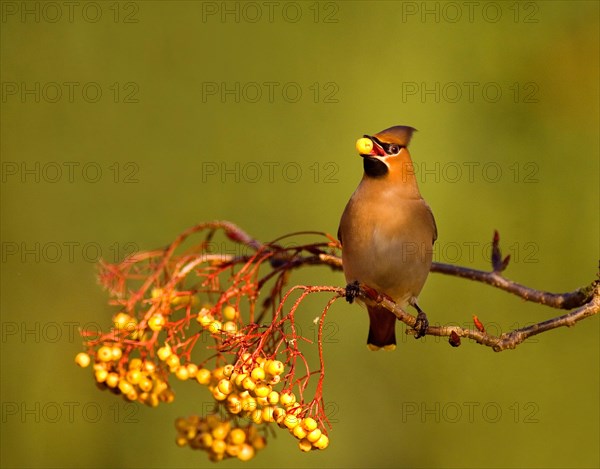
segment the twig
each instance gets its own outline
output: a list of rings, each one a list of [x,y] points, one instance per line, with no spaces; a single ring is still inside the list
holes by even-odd
[[[488,346],[497,352],[509,349],[513,349],[530,337],[559,327],[570,327],[584,319],[600,312],[600,284],[597,283],[591,299],[588,303],[566,314],[496,336],[488,334],[483,330],[462,328],[458,326],[430,326],[425,334],[434,336],[449,337],[456,342],[455,336],[469,338],[480,344]],[[388,298],[380,296],[373,300],[370,289],[361,288],[361,296],[368,301],[375,301],[396,315],[399,320],[412,328],[416,323],[416,317],[407,313]]]
[[[525,300],[555,308],[567,310],[584,305],[592,298],[597,280],[586,286],[571,292],[561,293],[554,293],[533,289],[505,278],[498,272],[489,272],[458,266],[442,263],[434,262],[431,268],[431,272],[440,273],[481,282],[518,296]]]

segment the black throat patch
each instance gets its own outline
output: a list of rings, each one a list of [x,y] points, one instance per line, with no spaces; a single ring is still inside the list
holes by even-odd
[[[367,176],[375,178],[380,178],[384,176],[388,173],[389,169],[385,163],[380,160],[380,159],[368,156],[364,156],[363,161],[364,171]]]

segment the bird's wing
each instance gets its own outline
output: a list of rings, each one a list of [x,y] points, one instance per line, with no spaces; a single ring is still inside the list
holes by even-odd
[[[426,204],[429,214],[430,214],[433,226],[433,234],[432,245],[434,244],[438,237],[438,231],[436,222],[432,211],[428,204]]]

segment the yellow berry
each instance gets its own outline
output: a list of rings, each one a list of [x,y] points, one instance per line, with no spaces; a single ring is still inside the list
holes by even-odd
[[[318,449],[325,449],[329,444],[329,439],[327,435],[323,434],[321,434],[319,439],[315,442],[313,444],[314,447]]]
[[[207,385],[210,383],[211,375],[211,371],[205,368],[202,368],[197,371],[196,375],[196,379],[200,384]]]
[[[257,409],[257,403],[256,401],[253,397],[249,396],[243,399],[242,400],[242,410],[246,412],[252,412]]]
[[[281,404],[287,407],[293,405],[296,401],[296,397],[294,393],[290,392],[285,392],[280,394],[280,400]]]
[[[106,381],[106,380],[108,376],[108,371],[104,370],[96,370],[95,373],[95,378],[98,383],[102,383],[102,382]]]
[[[159,394],[168,389],[168,384],[165,382],[159,379],[157,379],[154,383],[154,392],[158,394]]]
[[[243,388],[243,384],[244,380],[248,377],[248,375],[244,373],[239,373],[235,378],[235,385],[240,388]]]
[[[231,393],[233,389],[233,388],[232,384],[229,379],[226,378],[222,379],[218,382],[218,388],[220,392],[227,395]]]
[[[233,321],[237,316],[237,312],[235,308],[229,305],[228,305],[223,308],[223,309],[222,313],[223,317],[226,321]]]
[[[112,356],[112,360],[115,361],[120,359],[122,355],[122,351],[120,347],[114,346],[111,350]]]
[[[151,293],[151,297],[155,299],[156,298],[160,297],[163,293],[163,290],[160,288],[156,287],[152,289]]]
[[[227,398],[227,394],[222,393],[218,388],[214,388],[216,389],[213,389],[212,394],[215,400],[219,401],[223,401]]]
[[[164,344],[166,345],[162,347],[157,350],[157,354],[160,360],[163,361],[167,360],[172,354],[171,348],[168,344]]]
[[[262,420],[265,422],[274,422],[273,409],[272,407],[264,407],[262,410]]]
[[[286,416],[286,412],[283,408],[279,407],[274,407],[273,410],[273,417],[275,421],[279,424],[283,422],[283,421]]]
[[[265,371],[269,374],[273,376],[277,376],[282,374],[285,369],[284,365],[281,361],[277,360],[273,360],[273,361],[268,362],[265,367]]]
[[[237,326],[234,322],[230,321],[228,321],[223,324],[222,329],[225,333],[233,335],[237,332]]]
[[[145,392],[149,392],[152,388],[152,381],[146,377],[142,377],[144,378],[141,378],[138,384],[139,388],[143,391]]]
[[[259,405],[263,407],[269,406],[269,403],[267,398],[265,397],[256,397],[256,400]]]
[[[145,372],[152,374],[153,373],[156,371],[156,365],[151,361],[144,361],[142,366]]]
[[[312,448],[312,443],[308,440],[305,437],[303,440],[302,438],[298,445],[301,451],[306,452],[310,451]]]
[[[221,331],[222,329],[222,324],[221,322],[217,320],[213,320],[208,326],[208,330],[213,334],[215,334]]]
[[[182,432],[186,431],[189,425],[187,419],[182,417],[178,417],[175,421],[175,428],[176,428],[178,432]]]
[[[267,397],[271,391],[271,387],[267,385],[263,384],[258,384],[254,390],[255,395],[258,397]]]
[[[137,320],[126,313],[122,312],[113,316],[113,324],[117,330],[122,330],[133,331],[137,325]]]
[[[124,394],[128,394],[133,388],[132,384],[130,383],[126,380],[121,379],[119,382],[118,387],[120,391]]]
[[[232,374],[234,369],[234,366],[230,364],[227,365],[223,367],[223,372],[224,376],[229,378]]]
[[[214,319],[209,310],[205,309],[202,309],[197,317],[197,321],[201,326],[206,328],[207,327],[212,323]]]
[[[270,405],[275,405],[279,403],[279,393],[276,391],[272,391],[268,394],[267,398]]]
[[[305,438],[307,434],[307,432],[303,427],[302,425],[298,425],[294,427],[292,431],[293,434],[296,438],[301,439]]]
[[[373,148],[373,142],[368,138],[361,138],[357,140],[356,144],[356,148],[360,155],[361,154],[370,154]]]
[[[221,422],[219,425],[212,429],[211,433],[214,439],[225,440],[230,431],[230,426],[229,422]]]
[[[235,415],[240,413],[242,409],[242,402],[238,395],[236,394],[230,394],[227,398],[227,408],[230,413]]]
[[[165,317],[161,314],[156,314],[152,316],[151,316],[149,320],[148,321],[148,325],[151,330],[155,331],[159,331],[163,328],[166,323],[166,321]]]
[[[272,385],[273,386],[277,384],[281,381],[281,376],[279,375],[275,375],[277,376],[270,377],[272,378],[268,380],[268,384]]]
[[[186,365],[186,366],[188,373],[188,374],[190,378],[194,378],[196,375],[198,371],[198,367],[197,365],[193,363],[190,363]]]
[[[217,382],[225,377],[224,374],[224,368],[222,367],[217,367],[219,368],[215,368],[212,372],[212,376],[215,381],[217,381]]]
[[[130,370],[141,370],[142,366],[142,360],[139,358],[133,358],[129,360],[128,366]]]
[[[120,379],[118,374],[114,372],[110,372],[112,373],[109,373],[106,379],[106,383],[109,387],[114,388],[119,384]]]
[[[237,454],[238,456],[240,450],[240,446],[238,445],[231,444],[227,444],[226,449],[227,456],[228,455],[232,457],[237,457]]]
[[[211,434],[207,432],[204,432],[200,434],[198,438],[197,438],[201,446],[205,448],[209,448],[211,447],[213,442],[213,438]]]
[[[183,381],[187,380],[189,377],[189,372],[187,367],[185,366],[180,366],[176,369],[175,373],[177,378]]]
[[[310,432],[317,428],[318,424],[317,424],[316,420],[310,417],[307,417],[302,420],[302,426],[309,432]]]
[[[247,390],[250,391],[252,391],[256,389],[256,384],[254,380],[250,377],[248,376],[243,380],[242,385],[242,387]]]
[[[172,369],[179,367],[180,363],[180,357],[174,354],[172,354],[168,356],[166,360],[166,364]]]
[[[255,368],[251,371],[251,376],[253,380],[258,381],[264,380],[266,375],[264,369],[259,366]]]
[[[297,416],[290,414],[286,414],[285,419],[284,417],[283,423],[288,429],[293,430],[299,424],[300,420]]]
[[[113,359],[113,355],[112,348],[108,346],[103,346],[98,349],[98,350],[96,354],[97,358],[101,361],[105,362],[112,361]]]
[[[189,441],[183,436],[178,436],[176,439],[176,445],[180,447],[183,447],[187,445],[187,441]]]
[[[251,419],[254,423],[258,425],[262,423],[263,421],[263,415],[262,410],[258,409],[255,409],[251,414]]]
[[[248,444],[243,444],[240,449],[237,455],[238,459],[245,462],[251,460],[254,456],[255,455],[255,451],[253,447]]]
[[[214,453],[221,454],[225,453],[226,448],[226,444],[223,440],[219,439],[214,439],[211,448]]]
[[[88,367],[91,361],[90,357],[87,353],[81,352],[76,355],[75,360],[76,364],[83,368]]]
[[[132,388],[126,395],[127,399],[128,399],[132,401],[136,401],[138,398],[138,394],[136,390]]]
[[[236,428],[232,430],[231,431],[228,437],[230,442],[235,445],[239,445],[245,442],[246,438],[246,433],[240,428]]]
[[[322,434],[321,430],[317,428],[307,434],[306,438],[312,443],[318,441]]]
[[[128,381],[132,384],[138,384],[142,377],[144,376],[142,374],[138,369],[128,370],[126,377],[127,381]]]

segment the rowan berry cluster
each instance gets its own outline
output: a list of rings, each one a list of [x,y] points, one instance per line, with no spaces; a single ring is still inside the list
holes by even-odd
[[[196,415],[185,418],[178,418],[175,423],[177,433],[176,444],[181,447],[188,446],[193,449],[198,449],[207,451],[211,461],[217,462],[229,458],[236,457],[242,461],[249,461],[254,457],[257,451],[263,449],[266,445],[266,437],[261,435],[256,426],[250,424],[242,427],[231,423],[229,419],[223,419],[213,413],[204,418]]]
[[[329,440],[323,429],[319,429],[316,419],[306,416],[308,407],[297,401],[296,395],[288,390],[281,392],[275,389],[281,382],[281,377],[285,370],[285,366],[281,361],[259,357],[253,358],[250,353],[244,353],[238,359],[236,363],[217,368],[211,371],[203,369],[195,376],[199,383],[207,385],[215,400],[223,406],[229,415],[248,420],[257,425],[275,423],[282,428],[288,429],[293,436],[300,440],[299,447],[303,452],[313,449],[324,449],[329,445]]]
[[[125,400],[137,401],[155,408],[161,402],[171,403],[174,399],[174,394],[161,372],[153,361],[124,356],[121,344],[117,342],[108,342],[95,349],[93,369],[96,383],[100,389],[107,389],[117,394],[122,394]],[[135,323],[130,316],[123,313],[119,313],[113,317],[114,328],[118,331],[123,329],[125,324],[131,325]],[[89,353],[80,352],[75,359],[76,363],[82,367],[87,367],[92,362]],[[129,335],[138,335],[136,330]]]
[[[174,251],[186,237],[207,228],[232,230],[230,226],[217,222],[192,228],[166,249],[141,253],[117,265],[103,264],[100,278],[120,310],[112,317],[112,326],[107,333],[83,331],[87,350],[78,354],[74,360],[81,367],[93,366],[94,379],[99,387],[121,395],[126,399],[155,407],[161,402],[170,403],[176,397],[168,381],[173,377],[180,381],[194,381],[206,387],[215,401],[211,414],[176,419],[177,445],[206,451],[213,462],[234,457],[247,462],[266,445],[269,425],[282,427],[298,440],[301,451],[324,449],[330,444],[324,427],[327,422],[322,395],[322,385],[324,376],[321,328],[318,343],[320,369],[314,370],[297,344],[313,342],[299,335],[294,315],[302,299],[312,292],[331,291],[324,287],[296,286],[284,294],[281,290],[286,282],[285,252],[278,251],[277,263],[269,262],[275,252],[272,248],[258,247],[254,241],[236,233],[227,232],[228,238],[236,242],[243,242],[257,251],[254,256],[236,258],[206,254],[204,243],[179,256]],[[260,288],[273,274],[274,269],[280,269],[276,283],[262,309],[256,303]],[[312,399],[305,400],[308,385],[313,377],[319,378]],[[288,297],[300,292],[291,307],[285,305]],[[264,263],[272,272],[263,275],[259,269]],[[330,305],[335,298],[326,305],[321,317],[321,324]],[[305,372],[298,376],[297,361]]]

